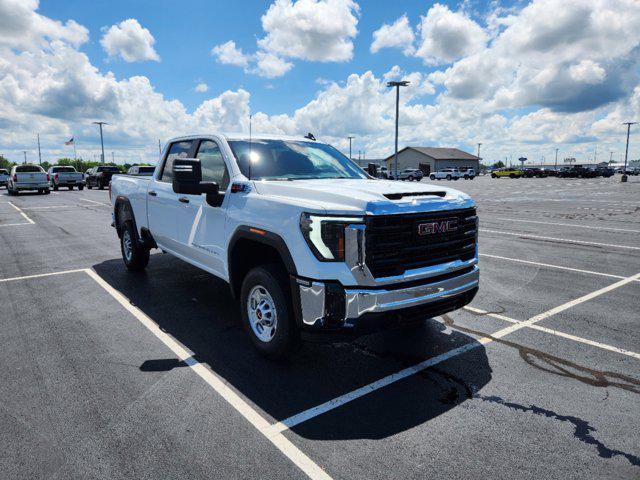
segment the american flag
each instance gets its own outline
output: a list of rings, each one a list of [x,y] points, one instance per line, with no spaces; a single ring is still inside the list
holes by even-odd
[[[65,141],[65,145],[73,145],[74,143],[74,137],[72,137],[67,141]]]

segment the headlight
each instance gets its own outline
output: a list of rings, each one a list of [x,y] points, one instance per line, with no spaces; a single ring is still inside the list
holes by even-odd
[[[334,261],[332,262],[344,261],[345,257],[345,229],[348,225],[356,223],[362,223],[362,217],[338,217],[320,216],[307,213],[302,213],[300,221],[300,227],[304,237],[312,251],[318,260],[323,261]]]

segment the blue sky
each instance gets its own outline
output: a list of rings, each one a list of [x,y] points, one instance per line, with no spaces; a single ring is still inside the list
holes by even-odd
[[[98,137],[91,121],[102,118],[111,124],[105,132],[108,146],[122,161],[136,159],[154,160],[158,140],[196,131],[246,130],[249,113],[253,113],[256,129],[276,133],[313,133],[340,148],[346,148],[348,134],[356,135],[356,147],[375,157],[387,155],[392,147],[394,96],[384,85],[392,77],[412,80],[401,99],[401,144],[453,146],[473,151],[477,142],[483,142],[484,157],[493,160],[522,156],[548,160],[558,146],[564,155],[589,160],[598,152],[614,151],[617,160],[623,149],[622,121],[640,119],[640,4],[635,0],[440,1],[283,0],[227,2],[195,1],[74,1],[0,0],[0,152],[18,156],[22,149],[33,149],[34,132],[39,132],[48,157],[69,153],[60,145],[62,137],[75,134],[86,156],[95,155]],[[640,155],[632,141],[632,158]]]

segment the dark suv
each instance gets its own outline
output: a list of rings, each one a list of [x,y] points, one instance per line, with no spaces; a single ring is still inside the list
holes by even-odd
[[[99,189],[103,189],[108,186],[111,179],[112,175],[120,173],[119,167],[115,166],[97,166],[99,167],[94,167],[87,170],[85,179],[86,185],[88,189],[92,189],[93,186]]]
[[[533,167],[528,167],[523,170],[523,177],[527,178],[531,178],[535,177],[539,178],[543,178],[547,177],[547,173],[543,170],[541,168]]]

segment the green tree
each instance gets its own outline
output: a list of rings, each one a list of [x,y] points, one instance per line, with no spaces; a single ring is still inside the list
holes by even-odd
[[[0,155],[0,168],[1,168],[9,170],[12,166],[17,165],[13,162],[11,162],[3,156]]]
[[[505,166],[505,165],[502,161],[498,161],[491,166],[494,168],[504,168]]]

